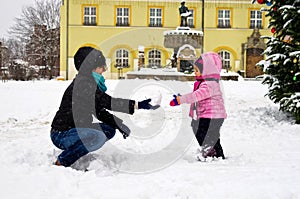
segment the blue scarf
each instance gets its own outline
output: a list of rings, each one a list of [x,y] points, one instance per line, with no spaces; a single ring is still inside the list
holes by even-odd
[[[105,80],[103,76],[102,75],[95,72],[92,72],[92,74],[97,84],[99,89],[103,92],[106,92],[107,90],[107,88],[105,84]]]

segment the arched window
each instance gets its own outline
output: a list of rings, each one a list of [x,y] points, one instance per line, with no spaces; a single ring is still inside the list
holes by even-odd
[[[125,49],[120,49],[116,51],[116,63],[115,67],[121,67],[126,68],[130,67],[129,64],[129,51]]]
[[[231,55],[229,51],[221,50],[223,51],[219,51],[218,54],[221,56],[222,60],[223,69],[227,69],[226,70],[230,69],[231,65],[230,59],[231,61]]]
[[[154,50],[149,51],[148,58],[149,65],[150,67],[154,66],[159,67],[161,66],[161,52],[157,50],[154,49]]]

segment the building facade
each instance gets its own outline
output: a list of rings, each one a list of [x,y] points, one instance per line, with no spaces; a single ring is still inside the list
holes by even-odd
[[[79,47],[88,45],[96,47],[103,52],[107,60],[108,71],[105,74],[106,78],[121,78],[126,72],[138,70],[141,65],[144,67],[164,67],[170,65],[174,49],[164,47],[164,31],[175,30],[180,24],[179,8],[181,0],[64,0],[61,9],[61,35],[60,40],[61,44],[60,53],[60,73],[67,79],[72,79],[77,73],[74,66],[73,57]],[[263,5],[255,4],[251,4],[251,0],[205,0],[204,6],[201,0],[186,0],[185,4],[192,14],[188,19],[188,25],[193,30],[200,30],[204,32],[202,48],[195,49],[196,56],[200,56],[202,49],[203,52],[212,51],[219,53],[223,59],[223,66],[226,70],[244,73],[256,63],[249,62],[249,53],[257,60],[264,58],[258,53],[264,49],[251,49],[257,47],[262,48],[263,45],[252,45],[254,40],[257,44],[263,42],[260,37],[257,39],[257,32],[261,35],[270,35],[271,33],[268,27],[268,20],[260,10]],[[258,74],[259,73],[249,73],[248,77]],[[204,17],[202,20],[202,10],[204,10]]]

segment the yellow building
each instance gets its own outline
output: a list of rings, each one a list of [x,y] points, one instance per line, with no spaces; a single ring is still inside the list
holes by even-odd
[[[64,0],[61,9],[61,50],[60,63],[61,75],[67,79],[71,79],[75,76],[76,72],[73,61],[73,57],[78,48],[85,45],[90,45],[95,46],[102,50],[107,60],[108,72],[106,72],[106,78],[117,78],[124,75],[129,71],[138,70],[140,52],[143,52],[145,66],[165,66],[170,64],[170,60],[173,55],[174,49],[164,47],[164,32],[170,30],[175,30],[180,24],[179,8],[181,0]],[[201,0],[186,0],[185,4],[193,14],[188,19],[188,24],[192,30],[202,30],[202,22],[204,21],[203,52],[212,51],[219,53],[222,56],[224,68],[237,72],[246,70],[247,66],[246,52],[249,47],[249,37],[254,34],[254,28],[258,28],[261,35],[271,35],[270,30],[268,28],[268,20],[260,10],[262,6],[258,4],[251,4],[251,0],[205,0],[204,7]],[[196,49],[197,56],[201,55],[201,49]],[[254,44],[253,48],[260,42],[254,39]],[[202,8],[204,8],[204,20],[202,18]],[[258,51],[251,50],[252,54]]]

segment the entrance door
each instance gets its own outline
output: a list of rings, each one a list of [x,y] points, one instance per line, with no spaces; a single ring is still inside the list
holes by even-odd
[[[262,75],[263,73],[263,71],[261,67],[255,65],[260,61],[264,59],[264,58],[262,54],[263,53],[263,49],[255,48],[248,48],[246,52],[246,77],[251,78],[253,78],[259,75]]]

